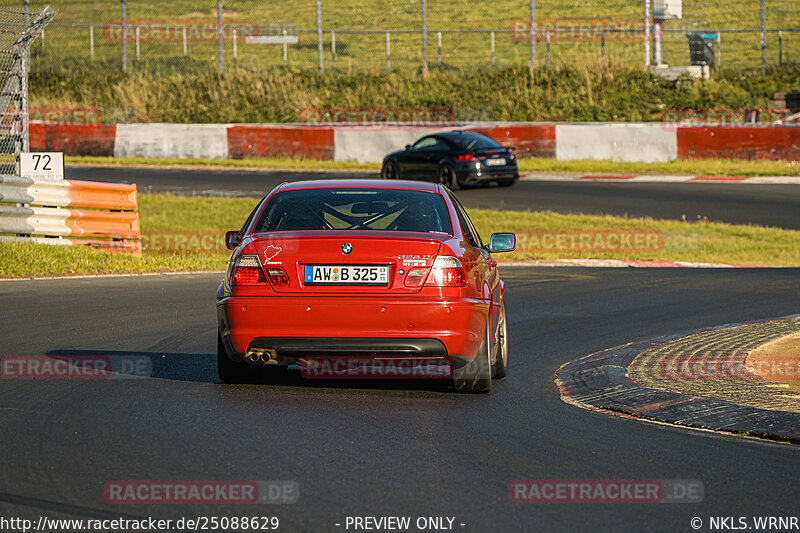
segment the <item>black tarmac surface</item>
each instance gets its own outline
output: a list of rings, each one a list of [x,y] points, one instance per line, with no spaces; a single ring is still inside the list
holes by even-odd
[[[153,376],[144,379],[0,381],[0,517],[81,518],[215,516],[279,516],[282,531],[343,531],[347,516],[454,516],[455,531],[691,531],[690,521],[697,516],[707,528],[711,517],[745,517],[797,515],[797,481],[800,476],[800,447],[641,422],[576,408],[561,401],[553,373],[564,363],[607,348],[686,330],[798,313],[800,269],[605,269],[500,267],[506,279],[511,361],[510,374],[486,396],[459,395],[432,384],[417,386],[390,383],[331,386],[298,378],[285,385],[221,385],[216,377],[214,296],[221,274],[173,275],[0,282],[0,355],[79,354],[146,357],[152,364]],[[299,503],[287,505],[112,505],[104,501],[103,485],[111,480],[289,480],[299,483]],[[701,503],[661,504],[535,504],[510,502],[509,482],[521,479],[686,479],[702,481],[705,494]]]

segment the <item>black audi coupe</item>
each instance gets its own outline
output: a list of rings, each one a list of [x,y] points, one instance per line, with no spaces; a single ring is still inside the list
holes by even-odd
[[[487,136],[470,131],[451,131],[424,136],[412,145],[407,145],[405,149],[388,154],[384,159],[381,174],[384,179],[410,179],[439,182],[453,190],[457,190],[463,186],[493,182],[501,186],[512,186],[519,178],[519,173],[517,160],[512,148],[506,148]]]

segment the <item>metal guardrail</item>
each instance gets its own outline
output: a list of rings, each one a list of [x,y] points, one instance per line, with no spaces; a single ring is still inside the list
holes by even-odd
[[[112,251],[141,254],[141,237],[136,190],[136,185],[67,180],[53,181],[38,180],[7,175],[0,175],[0,241],[17,241],[64,245],[81,245]]]

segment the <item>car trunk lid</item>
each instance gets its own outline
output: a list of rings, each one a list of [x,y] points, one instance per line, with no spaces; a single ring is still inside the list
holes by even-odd
[[[420,290],[421,286],[405,287],[405,277],[412,268],[430,268],[443,242],[450,235],[407,232],[368,231],[297,231],[254,234],[254,243],[262,264],[266,268],[284,268],[289,280],[288,286],[272,286],[276,292],[288,294],[347,295],[372,294],[413,294]],[[346,275],[348,280],[341,279]]]

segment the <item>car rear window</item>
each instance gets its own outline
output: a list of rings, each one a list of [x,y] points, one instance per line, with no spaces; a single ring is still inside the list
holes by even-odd
[[[478,134],[461,134],[457,136],[450,137],[449,140],[459,148],[466,151],[477,150],[502,148],[502,146],[491,138]]]
[[[273,195],[264,208],[254,228],[254,232],[294,231],[303,230],[367,230],[404,231],[452,234],[452,227],[445,202],[441,195],[429,192],[389,189],[316,189],[284,191]]]

